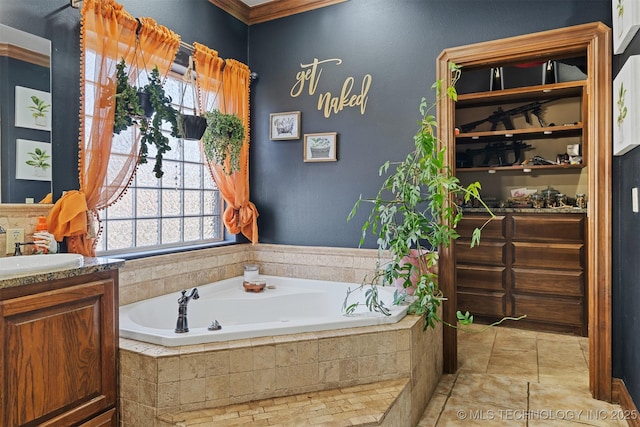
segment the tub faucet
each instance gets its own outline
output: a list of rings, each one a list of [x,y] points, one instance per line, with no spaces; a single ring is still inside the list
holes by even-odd
[[[17,242],[16,241],[15,246],[14,256],[18,256],[22,255],[21,248],[21,246],[29,245],[33,245],[36,243],[32,242]]]
[[[178,314],[177,325],[176,323],[175,333],[185,333],[189,331],[187,317],[187,305],[191,299],[199,299],[198,289],[194,287],[188,295],[186,290],[181,290],[181,297],[177,300],[179,305]]]

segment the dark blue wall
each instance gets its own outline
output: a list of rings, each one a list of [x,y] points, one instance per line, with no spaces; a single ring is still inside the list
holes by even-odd
[[[640,148],[636,148],[620,157],[614,157],[613,166],[613,254],[612,258],[613,284],[612,296],[613,300],[613,376],[624,381],[636,405],[640,406],[640,364],[638,360],[640,353],[640,279],[640,213],[632,213],[631,191],[632,187],[640,187]],[[630,55],[640,55],[640,35],[636,35],[623,54],[614,57],[613,76],[615,77]]]
[[[261,75],[252,92],[252,121],[251,176],[252,198],[259,211],[260,241],[268,243],[353,247],[358,245],[360,228],[366,216],[366,206],[350,224],[346,217],[360,194],[373,197],[379,186],[378,168],[385,160],[400,160],[412,145],[412,136],[417,129],[418,105],[422,96],[432,98],[430,87],[435,78],[437,57],[444,48],[596,21],[611,23],[611,0],[533,0],[352,0],[332,6],[249,27],[249,67]],[[302,111],[302,133],[338,132],[338,161],[326,163],[303,163],[303,141],[269,141],[269,113],[283,111]],[[365,114],[361,116],[359,108],[348,108],[327,119],[317,108],[318,94],[328,91],[338,96],[345,78],[355,77],[354,94],[358,93],[364,74],[373,76]],[[326,64],[314,96],[290,97],[290,91],[301,63],[309,63],[315,59],[341,58],[342,65]],[[375,247],[375,240],[370,238],[365,246]]]

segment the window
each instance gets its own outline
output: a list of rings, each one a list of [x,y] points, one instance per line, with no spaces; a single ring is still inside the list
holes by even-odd
[[[146,252],[218,242],[225,237],[222,222],[222,198],[209,172],[200,147],[200,141],[176,139],[169,136],[171,148],[163,157],[163,178],[157,179],[153,172],[154,154],[149,146],[148,163],[140,165],[131,185],[123,197],[107,209],[99,211],[103,229],[96,248],[98,255],[104,255]],[[170,73],[164,87],[166,93],[173,99],[175,109],[191,115],[194,110],[194,90],[183,82],[181,75]],[[117,147],[113,147],[111,156],[117,156]],[[167,124],[166,129],[168,135],[170,130]]]

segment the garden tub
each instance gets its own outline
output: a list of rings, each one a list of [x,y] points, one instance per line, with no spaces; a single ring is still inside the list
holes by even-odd
[[[266,288],[258,293],[246,292],[243,286],[243,277],[239,276],[198,287],[199,299],[192,299],[187,306],[188,333],[175,333],[178,316],[178,300],[180,293],[169,294],[120,307],[120,337],[167,346],[177,346],[279,335],[376,325],[397,322],[405,316],[408,307],[393,305],[394,287],[379,287],[380,298],[392,314],[388,316],[370,311],[364,304],[367,287],[359,289],[359,284],[272,276],[260,276],[260,280],[266,283]],[[349,289],[354,291],[349,297],[348,304],[356,302],[363,303],[349,316],[344,315],[342,308]],[[208,330],[213,321],[220,323],[221,329]]]

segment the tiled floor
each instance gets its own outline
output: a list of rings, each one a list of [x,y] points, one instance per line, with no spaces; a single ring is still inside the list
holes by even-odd
[[[588,338],[496,327],[480,333],[458,333],[458,351],[459,369],[456,374],[443,376],[429,405],[418,425],[420,427],[471,426],[515,426],[538,427],[544,426],[573,427],[592,425],[599,426],[627,426],[626,421],[617,421],[621,414],[619,406],[592,399],[588,389]]]

